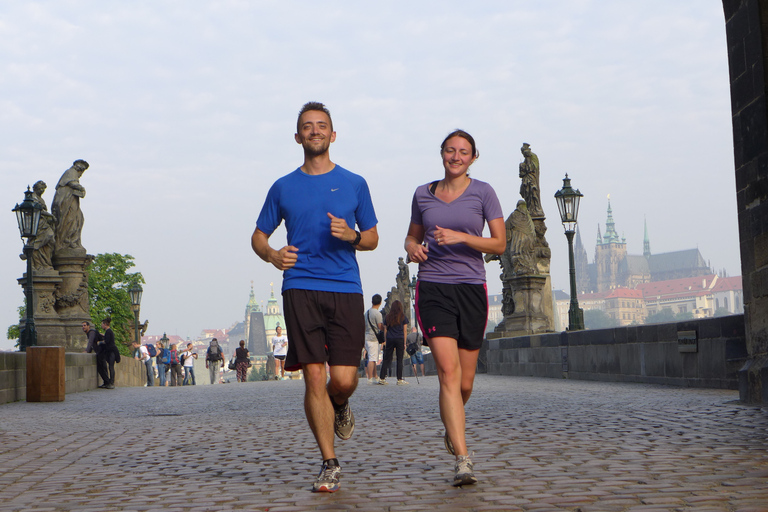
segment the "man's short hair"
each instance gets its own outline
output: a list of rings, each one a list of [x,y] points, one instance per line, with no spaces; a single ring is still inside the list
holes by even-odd
[[[319,111],[324,113],[328,116],[330,124],[331,131],[333,131],[333,125],[331,115],[328,109],[323,103],[319,102],[306,102],[302,107],[297,118],[297,133],[301,132],[300,131],[300,122],[301,116],[305,113],[309,111]]]
[[[102,320],[102,324],[105,324],[109,326],[111,323],[111,318],[109,317],[107,317]]]
[[[88,321],[83,321],[82,324],[87,325],[89,327],[91,327],[91,323]]]
[[[377,305],[381,304],[382,300],[382,298],[380,294],[375,294],[372,298],[372,305]]]

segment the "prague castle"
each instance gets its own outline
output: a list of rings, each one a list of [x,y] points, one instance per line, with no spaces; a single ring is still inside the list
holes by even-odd
[[[656,254],[652,254],[646,224],[642,255],[627,255],[626,239],[617,234],[609,200],[605,233],[602,236],[598,225],[594,262],[590,264],[579,232],[576,238],[574,252],[577,289],[579,294],[607,292],[619,288],[635,289],[639,285],[645,283],[703,276],[713,274],[709,266],[704,260],[698,249],[692,249]]]

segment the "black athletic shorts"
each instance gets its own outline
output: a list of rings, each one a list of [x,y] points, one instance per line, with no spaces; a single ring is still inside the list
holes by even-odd
[[[284,312],[289,343],[285,366],[286,371],[294,371],[300,369],[304,364],[328,362],[329,366],[358,366],[364,344],[365,330],[364,300],[362,294],[352,293],[343,293],[296,289],[290,289],[283,292]]]
[[[428,345],[428,339],[435,337],[449,337],[457,340],[458,347],[467,350],[477,350],[481,348],[485,336],[488,314],[488,308],[487,289],[485,284],[447,284],[418,281],[416,288],[416,312],[418,321],[425,339],[424,345]]]

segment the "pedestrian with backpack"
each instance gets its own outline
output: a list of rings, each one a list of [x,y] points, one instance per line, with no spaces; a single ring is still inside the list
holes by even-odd
[[[147,382],[145,386],[149,387],[154,385],[154,373],[152,365],[152,358],[146,345],[142,345],[138,342],[134,341],[132,345],[134,349],[134,357],[144,363],[146,367]]]
[[[209,371],[210,383],[215,384],[218,379],[220,365],[223,361],[223,353],[218,343],[217,338],[213,338],[206,352],[206,367]]]
[[[170,367],[171,371],[170,380],[170,386],[182,386],[182,367],[180,359],[180,354],[177,350],[177,345],[172,343],[170,353]]]
[[[159,386],[163,387],[167,386],[168,381],[167,377],[167,373],[169,369],[170,351],[166,348],[164,348],[164,344],[159,340],[156,345],[157,349],[156,363],[159,381]]]

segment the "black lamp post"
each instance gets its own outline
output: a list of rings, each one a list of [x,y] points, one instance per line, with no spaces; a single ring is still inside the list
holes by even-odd
[[[555,193],[555,197],[568,242],[569,249],[570,281],[570,292],[569,323],[568,330],[584,330],[583,310],[579,308],[578,303],[576,289],[575,267],[573,241],[578,214],[579,204],[580,200],[583,196],[578,189],[574,190],[571,186],[570,181],[566,173],[563,188]]]
[[[413,315],[412,320],[414,326],[417,326],[416,317],[415,319],[416,314],[415,309],[415,290],[417,281],[416,276],[413,276],[411,281],[408,286],[409,286],[411,297],[413,309]]]
[[[16,205],[12,211],[16,213],[21,238],[27,239],[23,250],[27,264],[25,293],[26,297],[26,320],[24,328],[21,330],[19,343],[20,351],[26,351],[27,347],[37,345],[37,337],[34,320],[34,304],[32,272],[32,259],[34,241],[37,235],[42,208],[40,204],[32,199],[33,193],[28,186],[23,202]]]
[[[139,330],[139,316],[140,306],[143,290],[139,283],[135,283],[129,290],[130,297],[135,319],[135,342],[140,345]]]

